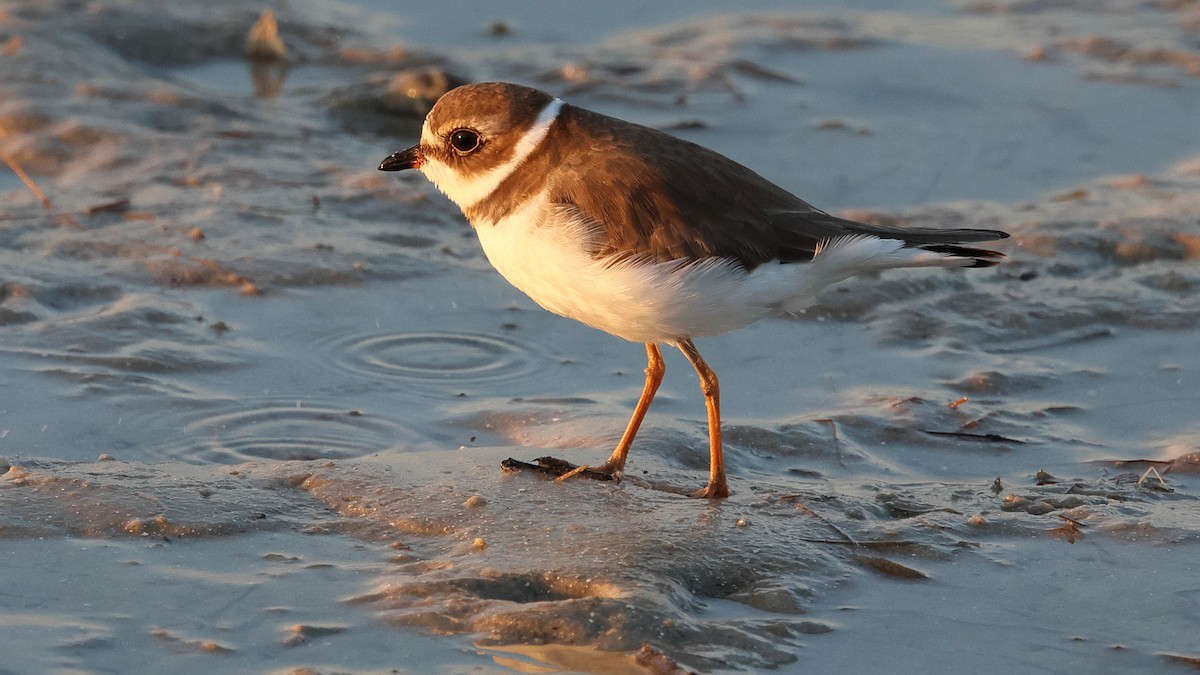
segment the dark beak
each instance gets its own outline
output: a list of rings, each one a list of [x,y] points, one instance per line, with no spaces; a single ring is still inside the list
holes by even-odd
[[[419,145],[410,148],[393,154],[389,156],[381,162],[378,168],[382,171],[398,171],[418,168],[424,163],[425,159],[422,153]]]

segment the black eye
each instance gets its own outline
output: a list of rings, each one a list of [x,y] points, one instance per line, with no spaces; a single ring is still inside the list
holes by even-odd
[[[478,149],[481,143],[481,139],[478,133],[469,129],[458,129],[451,133],[449,139],[449,143],[459,154],[466,155]]]

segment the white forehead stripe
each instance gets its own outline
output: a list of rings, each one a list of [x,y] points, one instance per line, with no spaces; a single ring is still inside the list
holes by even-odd
[[[461,176],[444,164],[430,157],[421,167],[421,171],[445,194],[461,208],[467,209],[486,198],[519,166],[534,152],[546,136],[560,112],[563,102],[555,97],[541,112],[532,125],[521,137],[515,146],[513,155],[508,161],[481,174],[469,177]],[[431,136],[427,120],[423,132],[423,137]]]

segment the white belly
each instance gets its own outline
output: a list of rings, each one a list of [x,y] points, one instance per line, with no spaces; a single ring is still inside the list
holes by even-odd
[[[507,280],[547,310],[634,342],[658,343],[719,334],[745,326],[769,314],[772,293],[764,293],[770,273],[748,275],[732,262],[716,259],[686,264],[681,261],[658,262],[594,259],[589,251],[590,232],[587,225],[561,216],[564,211],[541,207],[543,199],[528,199],[529,206],[493,224],[479,223],[476,230],[489,261]]]
[[[967,265],[971,259],[906,247],[902,241],[860,235],[843,237],[826,243],[811,262],[790,264],[764,263],[748,274],[734,261],[718,258],[690,261],[649,262],[630,258],[594,258],[591,253],[595,231],[569,207],[551,206],[540,196],[526,200],[529,205],[494,223],[476,223],[478,237],[492,265],[512,284],[548,310],[631,341],[651,343],[673,343],[679,340],[716,335],[744,327],[775,312],[795,313],[809,307],[823,288],[863,272],[875,272],[898,267],[946,267]]]

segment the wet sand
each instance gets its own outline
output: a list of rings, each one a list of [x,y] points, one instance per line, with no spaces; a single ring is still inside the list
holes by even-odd
[[[146,8],[132,2],[7,5],[0,14],[0,150],[37,182],[49,209],[4,165],[0,172],[0,672],[671,672],[1148,672],[1192,672],[1200,660],[1199,556],[1200,248],[1200,17],[1189,3],[860,3],[843,9],[764,2],[732,14],[720,3],[540,13],[519,3],[402,11],[365,1],[274,5],[290,64],[248,64],[244,41],[261,8],[223,2]],[[641,389],[642,348],[545,313],[492,272],[461,215],[419,176],[377,173],[378,160],[414,140],[424,109],[447,85],[486,78],[529,82],[585,106],[659,127],[729,154],[821,207],[877,222],[1006,229],[1008,262],[991,270],[898,272],[844,282],[801,318],[771,320],[699,345],[721,378],[732,498],[714,505],[678,496],[702,483],[708,469],[704,409],[691,368],[676,352],[620,486],[500,472],[501,460],[553,454],[583,463],[608,456]]]

